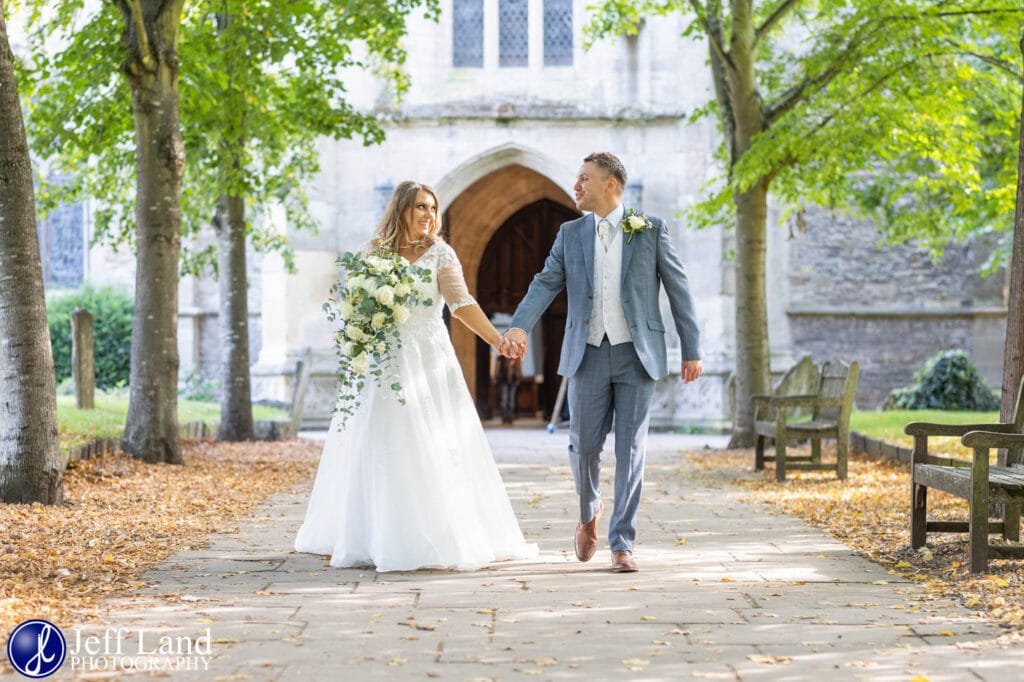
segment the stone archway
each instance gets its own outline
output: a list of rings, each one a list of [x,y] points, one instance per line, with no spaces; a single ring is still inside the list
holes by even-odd
[[[502,225],[522,207],[547,199],[575,211],[575,205],[567,193],[547,176],[518,163],[511,163],[493,170],[469,184],[454,199],[445,212],[444,223],[448,241],[460,257],[470,294],[477,295],[480,264],[488,244]],[[451,326],[453,344],[468,385],[475,400],[477,383],[476,354],[476,337],[460,323]]]

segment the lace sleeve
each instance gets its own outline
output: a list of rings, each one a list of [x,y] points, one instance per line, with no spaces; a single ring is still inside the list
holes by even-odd
[[[463,271],[457,256],[452,248],[446,244],[441,244],[439,248],[438,269],[438,285],[443,298],[448,305],[449,309],[453,313],[460,308],[476,304],[475,300],[470,294],[464,279]]]

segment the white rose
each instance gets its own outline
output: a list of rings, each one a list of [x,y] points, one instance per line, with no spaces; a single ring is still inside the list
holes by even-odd
[[[369,358],[366,352],[362,352],[353,360],[352,367],[355,372],[361,375],[366,373],[369,368]]]
[[[392,309],[395,321],[399,324],[403,323],[410,317],[410,310],[405,306],[400,304],[394,306]]]
[[[355,349],[355,345],[350,341],[346,341],[342,346],[341,351],[343,355],[347,357],[351,357]]]
[[[639,230],[644,228],[646,224],[645,220],[641,217],[637,215],[631,215],[628,219],[629,226],[635,230]]]
[[[404,297],[411,293],[411,288],[408,284],[404,283],[400,283],[394,287],[394,291],[395,295],[399,297]]]
[[[357,326],[353,325],[346,326],[346,336],[353,341],[359,341],[363,340],[366,336],[362,329]]]
[[[390,305],[394,302],[395,290],[388,286],[383,286],[376,290],[374,295],[379,304],[386,306]]]
[[[340,314],[345,318],[349,318],[354,312],[354,307],[349,300],[342,300],[339,306]]]
[[[371,326],[375,329],[380,329],[385,325],[386,321],[386,316],[384,312],[375,313],[371,319]]]
[[[379,341],[376,346],[376,352],[380,354],[384,353],[386,349],[386,345],[384,341]]]

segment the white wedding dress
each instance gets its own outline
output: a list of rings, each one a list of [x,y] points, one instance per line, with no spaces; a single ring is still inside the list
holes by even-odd
[[[473,570],[494,561],[535,557],[537,545],[525,543],[441,316],[444,302],[453,310],[475,303],[467,290],[457,256],[449,245],[438,240],[415,263],[431,271],[432,281],[419,284],[433,305],[415,307],[409,319],[399,327],[402,345],[392,356],[407,403],[402,405],[392,391],[368,381],[359,405],[342,429],[338,415],[332,420],[304,521],[295,540],[296,551],[330,556],[331,566],[374,566],[379,572],[435,568]]]

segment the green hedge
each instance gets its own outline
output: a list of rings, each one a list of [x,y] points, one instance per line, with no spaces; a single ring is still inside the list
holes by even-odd
[[[894,389],[890,392],[883,409],[930,409],[976,411],[991,411],[1000,409],[1000,401],[987,385],[962,349],[941,352],[929,360],[915,376],[916,383],[910,386]]]
[[[88,310],[94,317],[94,346],[97,388],[107,389],[128,384],[130,373],[130,355],[133,309],[133,300],[125,293],[108,287],[96,288],[87,285],[79,291],[53,298],[47,302],[47,315],[57,380],[58,384],[71,376],[71,332],[70,313],[79,307]]]

